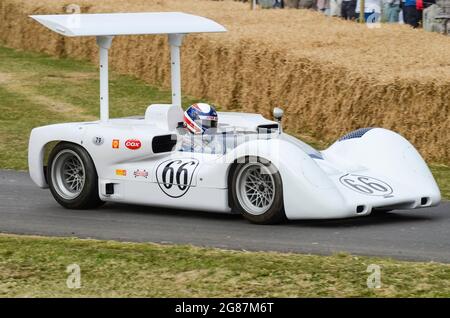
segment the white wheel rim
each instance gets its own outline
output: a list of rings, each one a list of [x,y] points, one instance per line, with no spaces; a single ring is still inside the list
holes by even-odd
[[[78,197],[81,193],[84,187],[85,181],[85,167],[80,157],[73,150],[66,149],[59,152],[55,157],[52,163],[51,170],[51,177],[54,188],[58,195],[67,200],[72,200]]]
[[[275,194],[275,183],[273,175],[268,167],[260,163],[248,163],[240,170],[236,180],[236,190],[238,201],[243,209],[250,214],[255,215],[261,215],[268,211],[274,202]]]

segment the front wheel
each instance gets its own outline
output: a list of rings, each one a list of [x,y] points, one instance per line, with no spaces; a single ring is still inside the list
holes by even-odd
[[[47,178],[51,192],[56,201],[64,207],[71,209],[86,209],[98,207],[104,203],[99,199],[98,188],[98,176],[93,161],[85,149],[75,144],[63,142],[55,146],[49,157],[47,173]]]
[[[263,162],[259,159],[255,162],[248,162],[244,164],[238,164],[234,169],[231,181],[231,189],[234,208],[240,212],[245,218],[251,222],[259,224],[274,224],[282,222],[286,219],[283,206],[283,193],[281,176],[273,164],[269,162]]]

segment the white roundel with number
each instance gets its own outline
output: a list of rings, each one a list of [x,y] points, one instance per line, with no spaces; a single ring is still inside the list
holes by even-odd
[[[192,183],[193,175],[199,163],[198,159],[171,159],[160,163],[156,171],[156,178],[159,186],[164,193],[169,196],[173,198],[178,198],[186,194],[190,187]]]
[[[361,194],[375,196],[389,196],[394,192],[391,186],[385,182],[375,178],[367,176],[352,174],[346,174],[339,179],[342,185]]]

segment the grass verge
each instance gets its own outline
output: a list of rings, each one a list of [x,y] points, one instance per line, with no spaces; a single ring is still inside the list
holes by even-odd
[[[450,199],[450,167],[446,165],[439,165],[435,164],[437,165],[431,165],[431,170],[439,186],[441,191],[442,197],[446,199]]]
[[[199,297],[450,297],[450,264],[408,262],[369,257],[358,257],[345,254],[338,254],[331,256],[321,256],[259,252],[227,251],[216,249],[181,246],[58,238],[0,235],[0,296],[19,297]],[[68,289],[66,282],[69,275],[66,270],[70,264],[78,264],[81,271],[81,289]],[[370,274],[367,269],[371,263],[381,267],[381,287],[373,289],[367,288],[367,280]]]
[[[27,170],[27,153],[29,133],[33,127],[62,122],[98,120],[99,113],[99,99],[98,95],[99,85],[97,68],[90,63],[71,59],[59,59],[43,54],[14,50],[0,46],[0,168]],[[113,72],[110,77],[111,92],[110,97],[110,111],[111,117],[119,117],[137,115],[144,115],[146,107],[153,103],[169,103],[171,99],[171,92],[147,86],[144,82],[129,76],[120,75]],[[193,98],[183,97],[183,105],[193,104]]]

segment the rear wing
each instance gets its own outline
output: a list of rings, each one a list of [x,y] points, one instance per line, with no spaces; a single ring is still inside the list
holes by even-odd
[[[176,106],[181,108],[181,85],[180,52],[183,36],[190,33],[226,32],[225,27],[207,18],[179,12],[153,12],[149,13],[119,13],[97,14],[75,14],[53,15],[35,15],[29,16],[49,29],[59,34],[70,37],[95,36],[100,49],[100,116],[101,122],[107,122],[109,118],[109,96],[108,73],[108,51],[111,46],[114,36],[127,35],[145,35],[168,34],[171,50],[172,105]]]

